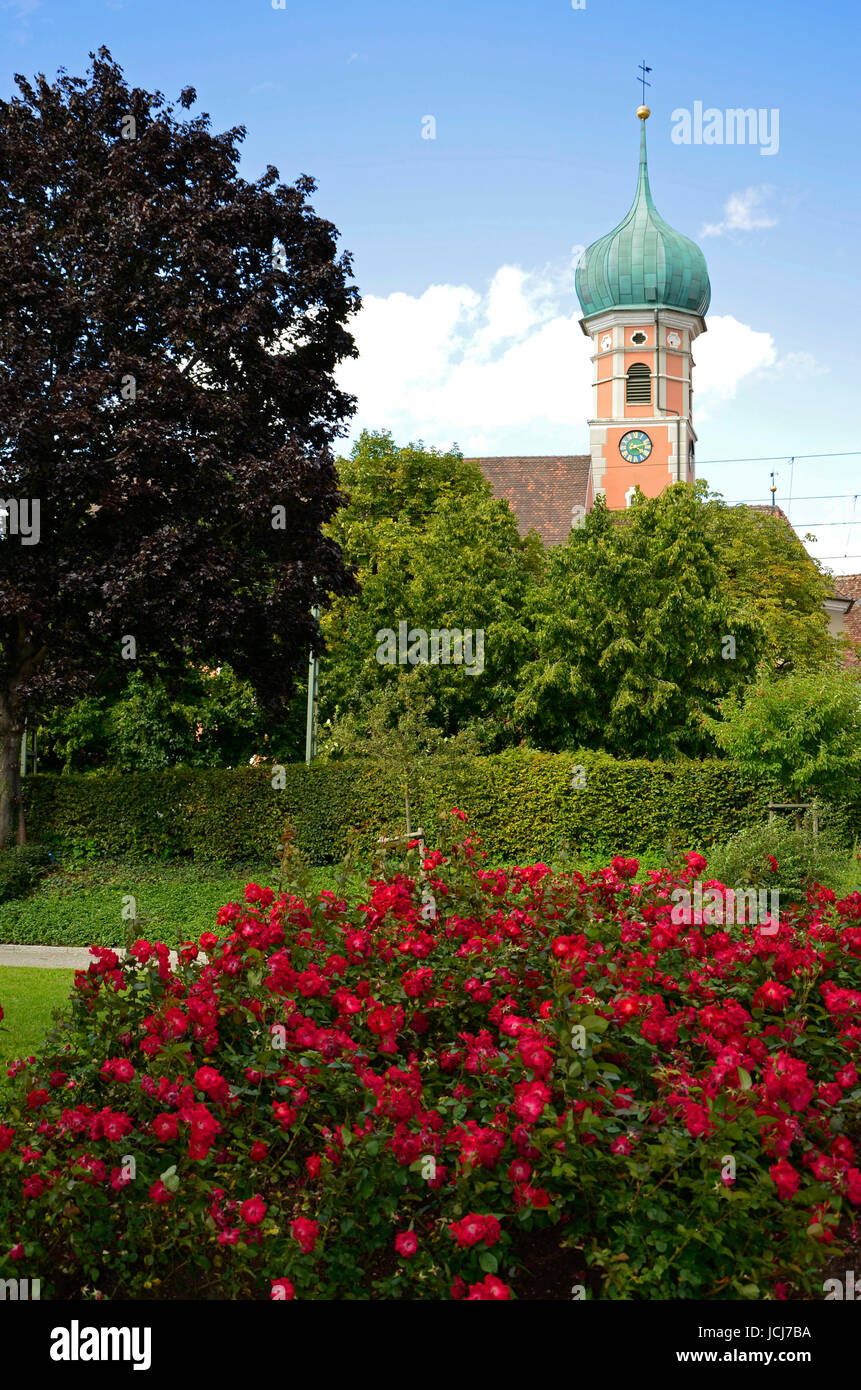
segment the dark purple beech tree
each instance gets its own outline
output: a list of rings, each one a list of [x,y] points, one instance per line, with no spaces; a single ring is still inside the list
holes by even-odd
[[[311,606],[355,587],[340,551],[320,530],[341,504],[331,446],[355,402],[337,389],[333,369],[356,351],[346,323],[359,304],[349,254],[337,255],[335,226],[317,216],[307,200],[316,184],[306,175],[286,187],[272,166],[253,184],[237,174],[243,126],[215,136],[207,116],[184,117],[197,98],[192,87],[180,93],[178,116],[162,95],[127,86],[122,70],[102,47],[83,78],[15,78],[20,95],[0,103],[0,506],[0,699],[0,847],[10,842],[20,798],[19,748],[26,717],[84,692],[107,662],[227,662],[252,683],[266,709],[283,709],[310,648],[321,645]],[[25,839],[22,807],[16,837]]]

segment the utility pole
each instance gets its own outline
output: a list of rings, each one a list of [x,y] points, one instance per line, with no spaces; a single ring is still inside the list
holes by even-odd
[[[306,742],[305,757],[306,765],[310,765],[317,752],[317,706],[319,690],[319,661],[312,650],[309,654],[307,707],[306,724]],[[320,612],[320,607],[316,605],[311,609],[315,620],[319,622]]]

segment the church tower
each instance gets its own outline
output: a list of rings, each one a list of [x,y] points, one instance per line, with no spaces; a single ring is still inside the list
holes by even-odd
[[[656,496],[675,481],[693,482],[695,434],[692,421],[692,344],[706,328],[704,317],[710,301],[710,287],[704,255],[693,241],[671,228],[659,215],[652,200],[647,169],[646,124],[650,109],[643,105],[636,111],[641,123],[639,180],[634,201],[623,222],[584,251],[576,271],[576,290],[583,314],[580,327],[593,343],[593,417],[590,421],[591,497],[603,495],[612,510],[628,507],[636,485],[648,496]]]

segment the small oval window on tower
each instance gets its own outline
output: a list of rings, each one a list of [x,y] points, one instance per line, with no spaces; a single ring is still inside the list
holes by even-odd
[[[626,376],[626,403],[651,403],[651,374],[648,366],[641,363],[635,363],[628,370]]]

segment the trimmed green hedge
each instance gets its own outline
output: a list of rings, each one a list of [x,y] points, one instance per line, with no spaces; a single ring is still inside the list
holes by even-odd
[[[379,768],[361,762],[287,766],[284,789],[272,789],[269,770],[253,768],[222,770],[176,769],[132,775],[77,774],[29,776],[25,785],[30,834],[39,841],[84,858],[132,856],[193,859],[221,863],[274,857],[286,823],[292,824],[297,844],[314,864],[342,859],[353,831],[359,851],[368,856],[378,835],[402,825],[403,795]],[[494,860],[549,854],[565,846],[573,852],[642,853],[676,846],[701,848],[724,840],[742,827],[762,821],[774,790],[744,779],[729,761],[663,763],[615,760],[601,753],[547,754],[520,750],[487,758],[440,762],[430,759],[424,766],[413,816],[432,842],[439,819],[455,804],[469,815],[469,826]],[[576,766],[585,768],[585,787],[572,786]]]

